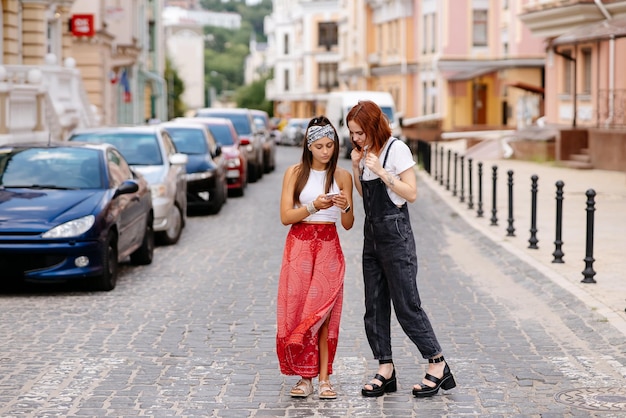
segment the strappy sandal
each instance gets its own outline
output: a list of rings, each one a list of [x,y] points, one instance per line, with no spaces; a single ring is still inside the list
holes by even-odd
[[[290,391],[290,394],[292,397],[305,398],[312,394],[314,389],[313,390],[313,385],[311,379],[300,379],[292,388]]]
[[[381,375],[377,373],[372,380],[378,380],[381,382],[381,386],[375,383],[368,383],[373,389],[362,388],[362,395],[366,397],[378,397],[383,395],[386,393],[395,392],[397,389],[397,381],[396,377],[395,366],[394,368],[391,377],[387,379]]]
[[[331,381],[325,380],[321,380],[319,383],[319,399],[336,399],[337,395],[337,394],[330,382]]]
[[[423,383],[419,383],[420,389],[413,388],[412,392],[415,397],[420,398],[431,397],[438,393],[440,387],[442,390],[449,390],[456,387],[456,382],[446,361],[442,378],[438,378],[427,373],[426,372],[425,379],[432,382],[436,385],[432,387]],[[444,357],[442,356],[435,359],[429,359],[428,363],[439,363],[444,361]]]

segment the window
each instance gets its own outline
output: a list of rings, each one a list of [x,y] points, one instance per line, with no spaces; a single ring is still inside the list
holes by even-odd
[[[156,33],[156,24],[154,21],[150,21],[148,24],[149,47],[149,52],[154,52],[156,49],[157,36]]]
[[[437,102],[436,97],[437,99],[436,92],[436,81],[432,81],[431,84],[431,90],[429,95],[431,102],[431,113],[434,114],[436,113],[436,108]]]
[[[338,28],[336,22],[322,22],[318,24],[318,45],[324,47],[328,50],[330,50],[332,46],[338,45]]]
[[[428,113],[428,98],[429,100],[428,93],[428,83],[423,81],[422,86],[422,114],[425,115]]]
[[[284,80],[284,91],[286,92],[290,90],[289,81],[289,72],[288,70],[284,70],[283,76]]]
[[[437,23],[436,14],[434,13],[432,14],[431,15],[431,52],[436,52],[437,40]]]
[[[488,45],[487,39],[488,29],[488,10],[473,10],[473,46],[477,47],[486,46]]]
[[[571,69],[572,61],[564,57],[563,58],[563,93],[568,94],[572,94],[572,67]],[[564,50],[562,53],[567,56],[571,56],[571,50]]]
[[[330,90],[331,87],[338,87],[339,83],[338,82],[337,74],[338,70],[338,63],[320,63],[318,66],[318,87],[325,89]]]
[[[284,55],[288,55],[289,53],[289,35],[287,34],[285,34],[283,40],[283,49]]]
[[[583,89],[582,94],[591,94],[592,74],[592,52],[590,48],[582,48],[583,70]]]

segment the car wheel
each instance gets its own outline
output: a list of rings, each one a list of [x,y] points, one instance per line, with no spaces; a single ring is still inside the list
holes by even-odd
[[[93,282],[93,286],[95,290],[106,291],[110,291],[114,289],[116,285],[118,272],[118,258],[117,241],[114,233],[110,232],[104,245],[102,251],[102,264],[103,270],[101,275],[96,277]]]
[[[263,155],[261,154],[260,158],[258,161],[257,166],[256,164],[257,179],[262,179],[262,178],[264,174],[264,168]]]
[[[272,170],[271,153],[272,152],[268,151],[264,154],[264,172],[266,173],[270,173]]]
[[[247,182],[249,183],[253,183],[257,181],[258,180],[257,169],[257,165],[253,163],[249,163],[247,173]]]
[[[215,192],[214,199],[211,200],[207,206],[207,214],[215,214],[219,213],[223,205],[226,201],[227,192],[225,188],[221,188],[220,190]]]
[[[132,264],[139,265],[147,265],[152,263],[155,241],[153,226],[153,222],[152,217],[149,217],[147,222],[141,247],[140,247],[134,252],[130,256]]]
[[[182,232],[183,224],[183,217],[181,209],[177,205],[173,205],[171,214],[168,218],[168,228],[164,231],[160,231],[158,237],[159,244],[166,245],[172,245],[178,242]]]

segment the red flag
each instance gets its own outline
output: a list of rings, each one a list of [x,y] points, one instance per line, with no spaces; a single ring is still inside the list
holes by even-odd
[[[120,84],[123,88],[124,90],[124,103],[128,103],[132,101],[132,97],[126,68],[124,68],[121,75],[120,80]]]

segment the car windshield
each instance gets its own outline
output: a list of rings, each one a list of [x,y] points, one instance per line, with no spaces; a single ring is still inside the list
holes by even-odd
[[[221,146],[229,146],[234,145],[234,139],[232,136],[231,129],[226,125],[213,125],[209,127],[209,128],[215,139]]]
[[[240,135],[249,135],[252,133],[249,118],[244,114],[219,113],[212,113],[206,116],[225,118],[231,120],[235,128],[236,132]]]
[[[6,188],[65,189],[102,188],[102,170],[99,157],[99,150],[67,147],[56,148],[15,148],[7,152],[0,152],[0,186]]]
[[[181,127],[167,127],[166,129],[170,134],[176,147],[179,152],[187,154],[204,154],[208,153],[207,144],[203,131],[200,129]]]
[[[130,165],[162,165],[163,161],[158,143],[155,134],[151,133],[137,132],[91,132],[75,134],[69,139],[72,141],[78,141],[102,143],[109,143],[115,146],[119,150]]]

